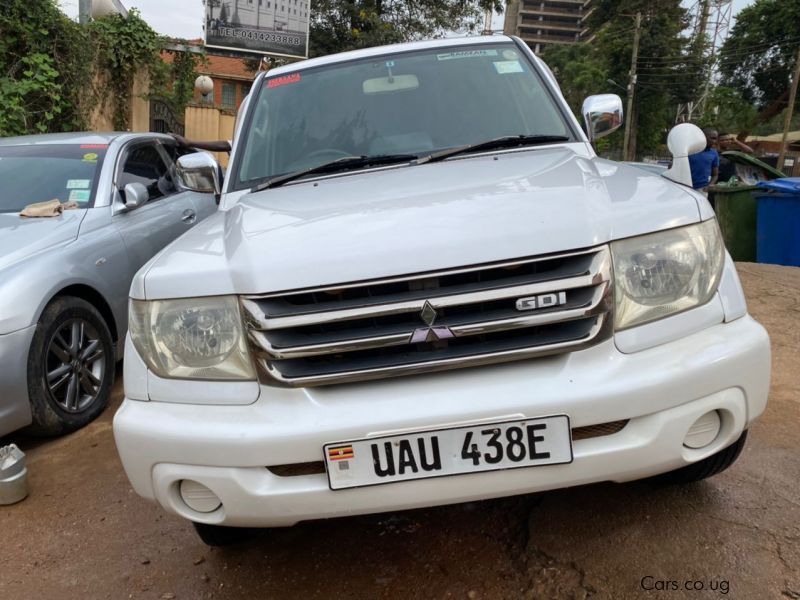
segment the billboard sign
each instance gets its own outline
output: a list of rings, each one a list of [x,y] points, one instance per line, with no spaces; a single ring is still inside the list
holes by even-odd
[[[293,58],[308,58],[310,0],[205,0],[206,9],[205,24],[205,47],[249,53],[253,53]]]

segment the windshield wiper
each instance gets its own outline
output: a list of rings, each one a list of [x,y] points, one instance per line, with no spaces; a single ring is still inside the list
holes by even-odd
[[[396,154],[392,155],[348,156],[313,167],[273,177],[266,181],[254,187],[251,191],[256,192],[280,186],[284,184],[304,177],[309,175],[340,172],[369,166],[408,162],[418,159],[418,155],[410,154]]]
[[[558,135],[517,135],[513,136],[506,136],[480,142],[459,147],[447,149],[432,153],[419,159],[416,163],[421,164],[440,161],[450,157],[465,153],[486,150],[509,148],[559,142],[569,141],[568,136]]]

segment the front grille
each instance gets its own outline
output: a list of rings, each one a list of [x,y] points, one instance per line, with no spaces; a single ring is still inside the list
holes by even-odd
[[[619,432],[628,424],[629,420],[621,420],[617,421],[581,427],[572,429],[572,440],[575,441],[607,436],[615,434]]]
[[[483,265],[453,270],[276,294],[242,297],[241,301],[249,338],[265,383],[292,387],[333,384],[516,360],[573,351],[610,337],[611,283],[609,250],[604,247],[580,252]],[[516,304],[519,299],[538,297],[540,308],[522,311]]]

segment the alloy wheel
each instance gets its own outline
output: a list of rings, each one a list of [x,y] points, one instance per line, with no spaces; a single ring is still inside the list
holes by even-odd
[[[67,321],[57,329],[48,342],[45,358],[46,368],[45,375],[47,388],[51,398],[61,409],[70,413],[79,413],[87,409],[98,397],[105,375],[105,352],[97,329],[84,319],[76,318]]]

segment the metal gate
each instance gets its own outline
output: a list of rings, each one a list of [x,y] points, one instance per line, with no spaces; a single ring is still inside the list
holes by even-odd
[[[150,100],[150,131],[160,133],[175,133],[181,135],[185,135],[185,128],[183,122],[177,118],[167,102],[162,99],[155,98]]]

